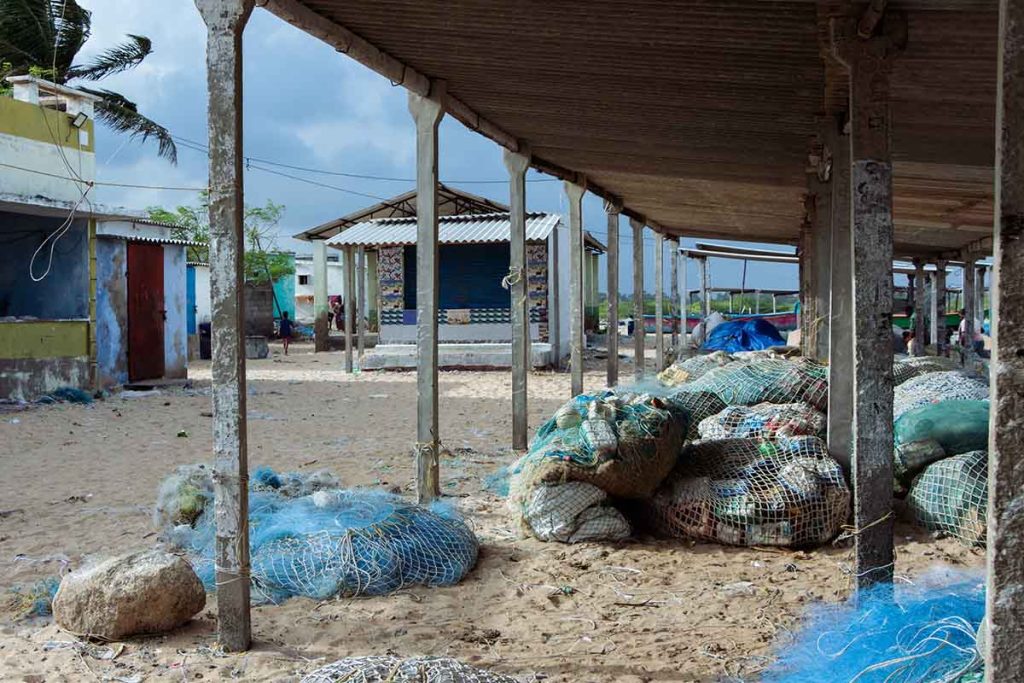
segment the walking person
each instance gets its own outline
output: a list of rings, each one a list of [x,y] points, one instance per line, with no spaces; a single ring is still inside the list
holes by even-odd
[[[282,340],[283,344],[284,355],[288,356],[288,353],[290,342],[293,332],[293,324],[287,311],[283,311],[279,324],[279,335]]]

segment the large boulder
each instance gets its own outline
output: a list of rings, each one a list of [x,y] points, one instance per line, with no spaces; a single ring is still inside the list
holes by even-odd
[[[53,601],[53,616],[58,625],[76,635],[117,641],[130,635],[162,633],[179,627],[205,607],[206,595],[202,584],[189,564],[179,556],[158,550],[145,550],[115,557],[98,564],[72,572],[63,579]]]

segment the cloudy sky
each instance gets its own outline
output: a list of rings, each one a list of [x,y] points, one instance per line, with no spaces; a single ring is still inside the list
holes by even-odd
[[[308,245],[287,236],[411,188],[414,175],[414,132],[405,91],[261,9],[255,10],[244,35],[244,85],[245,155],[254,160],[245,175],[246,202],[261,205],[268,199],[286,206],[278,247],[308,253]],[[97,171],[99,180],[168,187],[198,188],[207,185],[206,153],[189,148],[191,142],[206,143],[205,29],[192,0],[78,0],[93,13],[93,33],[81,57],[86,58],[121,41],[127,33],[143,34],[153,40],[153,53],[137,69],[105,79],[101,84],[136,101],[141,111],[168,128],[181,142],[177,167],[157,157],[155,143],[142,144],[99,127],[97,135]],[[441,127],[440,175],[443,181],[507,203],[507,186],[496,182],[507,179],[499,147],[447,117]],[[195,191],[107,188],[98,193],[99,202],[133,208],[195,203]],[[529,210],[564,213],[566,206],[561,183],[531,171],[527,197]],[[746,276],[747,287],[795,288],[798,281],[795,266],[751,263]],[[712,286],[739,286],[743,272],[740,262],[717,260],[712,265]],[[588,196],[584,201],[585,226],[604,242],[606,223],[599,198]],[[367,180],[259,164],[255,159],[319,170],[397,178],[399,182]],[[622,259],[620,291],[631,292],[631,260]],[[628,226],[624,220],[620,241],[625,255],[632,248]],[[644,258],[653,263],[654,238],[647,230]],[[688,287],[697,287],[697,273],[689,268]],[[332,187],[325,187],[282,176],[280,172]],[[653,290],[653,274],[648,267],[646,290]],[[276,174],[252,166],[273,169]]]

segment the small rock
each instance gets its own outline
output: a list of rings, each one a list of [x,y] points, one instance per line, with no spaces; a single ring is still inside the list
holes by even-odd
[[[157,550],[146,550],[111,558],[99,564],[72,572],[63,579],[53,602],[54,620],[59,626],[76,635],[117,641],[130,635],[162,633],[181,626],[205,607],[206,597],[202,584],[188,563],[178,556]]]

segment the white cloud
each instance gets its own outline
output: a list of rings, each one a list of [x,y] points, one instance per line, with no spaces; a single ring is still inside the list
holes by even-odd
[[[173,166],[153,154],[145,154],[130,162],[104,166],[97,180],[102,182],[165,187],[203,188],[207,185],[207,175],[182,166]],[[196,203],[197,193],[192,191],[166,190],[101,186],[97,186],[95,200],[106,205],[119,206],[134,210],[141,210],[154,205],[169,207]]]

